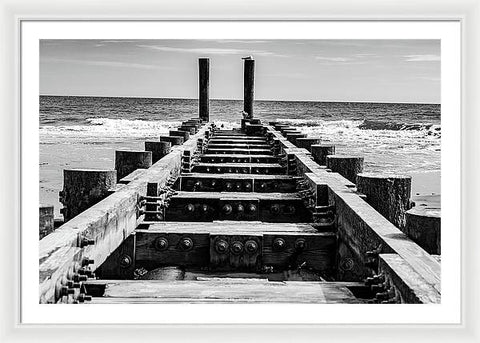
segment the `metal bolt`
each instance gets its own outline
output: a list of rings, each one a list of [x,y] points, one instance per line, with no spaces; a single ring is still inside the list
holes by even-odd
[[[123,255],[119,260],[119,264],[121,268],[127,268],[131,266],[132,262],[132,258],[128,255]]]
[[[232,206],[229,204],[225,204],[222,208],[222,212],[227,215],[231,214],[233,209],[232,210]]]
[[[81,293],[77,298],[78,301],[82,303],[86,301],[90,301],[92,300],[92,296],[84,294],[85,293]]]
[[[184,251],[188,251],[192,249],[194,244],[191,238],[185,237],[180,242],[180,248]]]
[[[213,180],[211,182],[211,187],[215,187],[216,186],[216,182],[217,181]]]
[[[245,190],[249,191],[250,190],[251,190],[252,187],[250,183],[248,181],[247,184],[246,182],[244,186]]]
[[[93,239],[82,238],[81,242],[80,243],[80,247],[82,248],[89,245],[93,245],[95,244],[95,240]]]
[[[241,242],[237,241],[236,241],[232,244],[231,248],[231,252],[236,255],[240,254],[243,250],[243,244]]]
[[[277,204],[275,204],[270,207],[270,212],[274,214],[279,214],[280,212],[280,206]]]
[[[262,190],[266,190],[267,188],[267,183],[263,182],[265,183],[261,183],[260,188]]]
[[[291,205],[287,205],[289,206],[286,206],[284,212],[287,214],[295,214],[296,210],[295,206]]]
[[[233,187],[232,183],[228,182],[225,184],[225,189],[228,191],[230,191]]]
[[[192,204],[187,204],[185,207],[185,212],[189,213],[193,213],[195,210],[195,206]]]
[[[249,254],[254,254],[258,249],[258,245],[256,241],[252,240],[247,240],[245,244],[245,251]]]
[[[240,183],[236,183],[236,190],[239,191],[241,190],[242,186],[242,184]]]
[[[73,280],[69,280],[66,282],[66,286],[69,288],[80,288],[80,283],[72,281]]]
[[[222,239],[220,239],[216,241],[215,248],[216,252],[220,254],[225,254],[228,250],[229,247],[228,242]]]
[[[238,213],[243,213],[244,211],[244,206],[242,204],[238,204],[236,209]]]
[[[305,239],[301,238],[300,238],[295,241],[295,248],[297,251],[301,251],[305,249],[306,245],[306,243]]]
[[[281,251],[285,249],[286,245],[286,243],[284,239],[282,238],[275,238],[273,242],[272,247],[274,251]]]
[[[94,260],[93,259],[85,258],[82,261],[82,266],[87,266],[91,264],[94,264]]]
[[[169,244],[168,239],[164,237],[160,237],[156,239],[154,245],[156,250],[160,251],[164,251],[168,248]]]
[[[76,282],[84,282],[88,280],[88,277],[86,275],[74,274],[73,277],[73,281]]]
[[[203,204],[201,208],[201,209],[203,213],[207,213],[209,209],[209,206],[207,204]]]
[[[255,213],[257,209],[256,205],[254,204],[249,204],[247,208],[248,213]]]

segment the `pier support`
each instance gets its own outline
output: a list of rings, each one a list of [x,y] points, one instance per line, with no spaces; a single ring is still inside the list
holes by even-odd
[[[335,155],[335,145],[320,144],[316,144],[311,146],[311,152],[314,159],[319,165],[326,165],[326,157],[329,155]]]
[[[146,169],[152,166],[152,151],[118,151],[118,149],[115,153],[115,168],[117,171],[117,181],[128,175],[137,169]]]
[[[362,173],[357,175],[357,188],[359,192],[365,194],[367,198],[366,201],[375,209],[397,227],[404,231],[406,221],[405,216],[406,212],[411,208],[411,203],[410,199],[411,193],[411,177],[399,175],[382,175],[366,173]]]
[[[109,190],[116,186],[117,174],[117,170],[95,170],[74,169],[70,170],[64,170],[64,187],[60,194],[60,201],[64,206],[61,211],[66,222],[85,210],[102,200],[109,195]]]
[[[156,163],[159,160],[169,153],[171,149],[171,143],[169,142],[145,141],[145,150],[147,151],[151,151],[152,153],[152,164]]]
[[[253,112],[254,90],[254,75],[255,61],[252,59],[245,59],[244,62],[244,112],[247,114],[245,119],[253,119]]]
[[[185,143],[190,137],[190,132],[189,132],[182,130],[170,130],[169,132],[169,136],[178,136],[183,138]]]
[[[304,148],[311,152],[312,150],[311,146],[314,145],[320,144],[321,140],[321,139],[317,137],[317,138],[308,137],[306,138],[297,138],[296,141],[296,146],[300,148]]]
[[[440,209],[433,209],[422,206],[417,206],[406,212],[406,226],[404,232],[414,241],[429,253],[439,255],[441,254],[441,220]]]
[[[207,122],[209,121],[209,58],[199,58],[199,118]]]
[[[51,205],[40,205],[39,210],[39,239],[41,239],[45,236],[52,232],[54,229],[54,207]]]
[[[337,172],[353,183],[356,183],[356,179],[358,174],[363,172],[363,168],[364,158],[362,157],[351,156],[339,155],[330,155],[326,157],[326,167],[334,172]]]
[[[171,143],[171,146],[177,145],[181,145],[185,142],[184,141],[183,137],[177,136],[161,136],[160,139],[161,142],[167,142]]]

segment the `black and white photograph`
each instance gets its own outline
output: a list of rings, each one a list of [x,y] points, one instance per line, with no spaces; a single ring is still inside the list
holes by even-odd
[[[261,39],[257,39],[97,39],[40,39],[39,51],[39,304],[210,304],[360,304],[367,305],[442,304],[441,155],[442,151],[441,46],[440,39]]]

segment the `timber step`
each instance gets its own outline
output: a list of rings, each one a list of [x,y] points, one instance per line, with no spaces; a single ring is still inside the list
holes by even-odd
[[[208,145],[209,148],[219,148],[223,149],[230,148],[246,148],[244,149],[252,148],[256,149],[261,148],[270,148],[270,144],[266,143],[223,143],[209,142]]]
[[[190,221],[237,220],[276,222],[299,222],[312,221],[312,213],[306,208],[302,197],[296,193],[269,193],[247,192],[185,192],[181,191],[171,197],[169,205],[165,210],[165,220]]]
[[[297,179],[291,176],[285,175],[273,175],[255,174],[243,175],[231,173],[229,174],[216,174],[214,175],[206,173],[190,173],[181,175],[178,180],[177,189],[183,191],[205,191],[228,192],[236,191],[249,192],[288,192],[292,193],[296,191],[297,187]]]
[[[217,148],[207,147],[205,153],[208,154],[237,154],[258,155],[273,155],[273,153],[271,149],[270,148],[266,149],[260,149],[254,148],[250,149],[244,148]]]
[[[225,144],[232,143],[253,144],[268,144],[267,140],[265,138],[261,139],[251,139],[250,137],[240,138],[241,139],[235,138],[214,137],[209,140],[209,143],[216,143]]]
[[[96,292],[92,288],[97,287],[97,295],[103,287],[103,294],[99,297],[93,297],[92,304],[126,303],[174,303],[178,302],[191,303],[312,303],[320,304],[335,303],[362,303],[366,301],[357,298],[349,288],[352,283],[309,282],[295,281],[279,282],[260,279],[212,278],[206,278],[195,281],[117,280],[107,281],[103,280],[95,281],[89,281],[86,286],[92,294]]]
[[[205,154],[200,156],[200,161],[207,163],[276,163],[279,161],[279,157],[270,155],[260,155],[238,154],[225,154],[221,155],[217,154]]]
[[[286,167],[276,163],[208,163],[200,162],[192,166],[192,172],[209,173],[229,173],[252,174],[286,174]]]

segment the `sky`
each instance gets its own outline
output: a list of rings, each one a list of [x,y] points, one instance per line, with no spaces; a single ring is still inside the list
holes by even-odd
[[[136,97],[185,98],[198,98],[198,57],[210,57],[210,99],[243,99],[243,64],[241,57],[252,55],[255,60],[255,100],[402,102],[425,103],[440,103],[440,40],[435,40],[112,40],[40,40],[40,95],[127,96]]]

